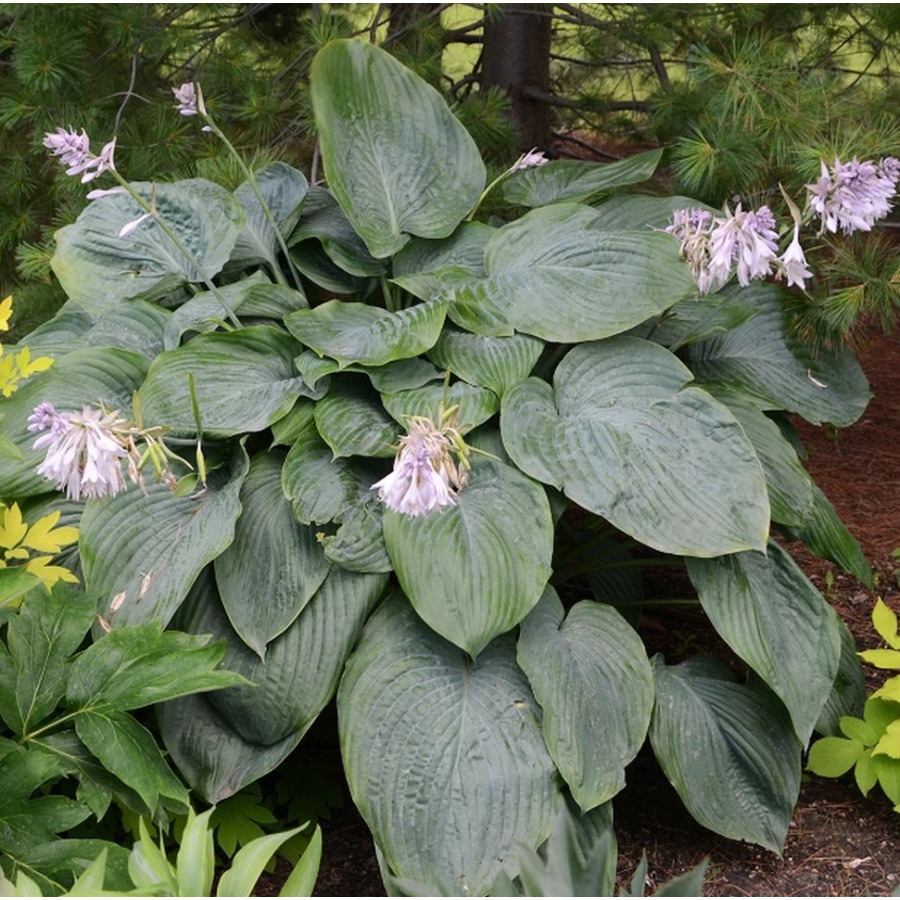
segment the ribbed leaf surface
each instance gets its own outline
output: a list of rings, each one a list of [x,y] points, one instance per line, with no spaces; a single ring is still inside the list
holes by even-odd
[[[650,730],[651,744],[664,772],[695,819],[709,829],[728,838],[756,843],[780,854],[799,792],[801,768],[800,746],[783,705],[766,690],[735,683],[726,664],[697,658],[670,668],[657,656],[653,661],[657,698]]]
[[[515,385],[504,395],[501,422],[504,443],[513,460],[529,475],[561,489],[571,500],[605,518],[641,542],[666,552],[711,556],[765,546],[770,518],[764,475],[751,444],[729,410],[706,393],[688,384],[691,373],[670,353],[658,345],[634,338],[619,337],[576,347],[559,363],[552,386],[534,377]]]
[[[541,735],[539,710],[525,678],[516,664],[513,637],[505,636],[488,646],[475,662],[424,626],[401,595],[395,595],[375,613],[348,665],[338,693],[339,725],[344,766],[351,792],[391,870],[399,877],[425,883],[454,885],[458,894],[483,895],[513,857],[517,840],[535,848],[549,833],[561,800],[556,784],[556,772]]]
[[[456,504],[417,518],[387,510],[384,517],[384,538],[399,581],[413,606],[428,626],[475,657],[498,635],[511,629],[522,620],[539,600],[551,572],[553,523],[544,489],[511,467],[494,461],[475,458],[469,485],[459,492]]]
[[[474,142],[438,93],[387,53],[370,43],[336,40],[325,46],[314,59],[311,71],[311,96],[329,187],[351,223],[376,258],[394,254],[414,235],[427,238],[447,237],[477,202],[485,183],[485,168]]]
[[[637,634],[611,606],[587,601],[578,602],[566,615],[556,592],[548,586],[539,604],[522,623],[517,653],[518,662],[527,675],[543,713],[543,734],[554,760],[582,810],[591,810],[613,797],[626,785],[624,767],[634,758],[646,738],[654,697],[653,677],[644,646]]]

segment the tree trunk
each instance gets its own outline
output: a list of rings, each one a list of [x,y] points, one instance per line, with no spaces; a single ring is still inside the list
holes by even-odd
[[[534,147],[545,150],[551,147],[550,106],[527,95],[529,88],[542,95],[549,94],[550,53],[552,6],[540,4],[510,4],[501,5],[499,18],[485,22],[483,40],[482,89],[498,86],[506,92],[512,103],[511,116],[520,131],[521,150],[528,150]]]

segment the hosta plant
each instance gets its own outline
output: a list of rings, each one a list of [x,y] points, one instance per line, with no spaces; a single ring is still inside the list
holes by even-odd
[[[518,868],[515,847],[541,845],[568,796],[584,814],[604,809],[624,785],[626,767],[647,740],[693,816],[714,831],[779,851],[798,795],[802,751],[813,731],[854,708],[858,663],[835,612],[772,537],[773,527],[869,581],[860,549],[800,464],[787,413],[843,427],[866,408],[869,387],[853,355],[843,348],[813,357],[789,340],[782,323],[783,286],[761,279],[768,271],[799,285],[804,277],[793,222],[782,236],[763,210],[715,215],[687,199],[616,193],[651,176],[660,158],[654,151],[606,166],[523,157],[491,185],[472,139],[433,90],[373,45],[338,40],[322,49],[312,68],[312,95],[326,184],[314,184],[283,163],[255,172],[233,193],[200,178],[171,184],[125,180],[107,143],[96,157],[85,134],[49,135],[48,147],[82,178],[112,179],[74,224],[58,232],[53,268],[70,299],[55,318],[29,335],[29,345],[55,361],[3,404],[5,432],[22,456],[0,462],[0,496],[66,510],[79,527],[79,565],[111,631],[154,622],[226,641],[225,665],[253,683],[161,703],[161,734],[180,773],[210,803],[228,796],[284,761],[335,694],[345,778],[393,877],[479,894]],[[654,600],[642,592],[641,567],[657,562],[686,566],[702,609],[737,661],[649,659],[632,612]],[[59,449],[92,409],[103,437],[68,457]],[[177,88],[178,109],[217,131],[196,85]],[[486,190],[503,192],[507,215],[485,221],[478,211]],[[52,494],[91,469],[90,494],[76,501]],[[816,195],[831,213],[843,201],[825,184]],[[159,481],[139,471],[152,447]]]

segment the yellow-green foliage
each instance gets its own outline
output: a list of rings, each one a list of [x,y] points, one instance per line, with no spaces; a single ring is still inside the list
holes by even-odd
[[[895,811],[900,812],[900,674],[889,679],[867,700],[862,719],[847,715],[840,719],[840,728],[844,736],[828,736],[817,741],[811,746],[808,763],[809,770],[824,777],[839,777],[853,768],[858,787],[865,797],[877,782],[895,805]],[[865,661],[879,668],[900,670],[900,638],[897,615],[879,598],[873,612],[873,625],[890,648],[864,651],[859,654]]]
[[[18,504],[7,505],[0,500],[0,569],[19,568],[36,577],[49,589],[59,581],[78,582],[76,576],[66,568],[52,564],[53,556],[61,551],[62,547],[75,542],[78,536],[77,528],[68,526],[56,527],[60,516],[59,511],[46,515],[32,524],[25,522]],[[21,383],[32,375],[49,368],[53,361],[50,357],[32,358],[27,346],[14,353],[4,355],[0,344],[0,391],[4,397],[9,397]],[[0,331],[7,331],[12,313],[12,296],[7,296],[0,304]],[[0,605],[17,601],[21,595],[0,590]],[[0,448],[0,452],[18,452],[12,444],[5,442]],[[23,585],[33,583],[27,580]]]

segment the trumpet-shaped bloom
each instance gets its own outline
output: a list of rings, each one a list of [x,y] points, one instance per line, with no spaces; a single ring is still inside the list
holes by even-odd
[[[736,266],[738,281],[743,286],[748,286],[751,280],[764,277],[770,273],[772,264],[777,257],[777,245],[778,235],[775,230],[775,221],[768,207],[763,206],[758,210],[744,212],[739,203],[733,215],[715,218],[715,227],[710,236],[710,269],[714,279],[720,283],[725,283]]]
[[[109,169],[115,169],[114,162],[115,138],[104,146],[99,155],[95,156],[90,152],[90,140],[84,130],[79,134],[72,130],[58,128],[56,133],[46,133],[42,144],[51,150],[52,155],[59,158],[61,164],[67,166],[66,175],[81,175],[81,183],[87,183]]]
[[[836,232],[840,228],[843,233],[849,234],[855,231],[869,231],[875,221],[887,215],[893,204],[889,201],[895,193],[900,172],[900,161],[892,157],[886,157],[876,164],[872,161],[861,162],[856,158],[847,163],[841,163],[837,157],[831,169],[821,160],[821,177],[813,184],[808,184],[810,204],[820,214],[822,231]]]
[[[116,413],[105,413],[85,406],[81,412],[57,412],[50,402],[37,406],[28,421],[28,431],[48,431],[36,439],[33,446],[37,449],[47,447],[45,461],[36,469],[39,474],[55,482],[57,489],[65,491],[68,497],[75,500],[116,494],[126,487],[119,460],[128,455],[113,430],[120,422]]]
[[[544,153],[535,148],[524,154],[512,165],[508,171],[510,174],[514,172],[530,168],[539,167],[549,162]]]
[[[411,420],[410,434],[400,438],[400,448],[394,462],[393,470],[384,478],[372,485],[372,490],[377,489],[381,500],[392,510],[411,516],[422,516],[455,502],[455,491],[451,485],[451,475],[456,472],[450,456],[450,441],[442,432],[436,429],[429,420]]]
[[[776,262],[778,277],[786,279],[788,286],[799,286],[802,290],[805,286],[805,279],[810,278],[812,273],[807,264],[804,252],[799,241],[799,225],[795,225],[793,239],[784,253]]]

